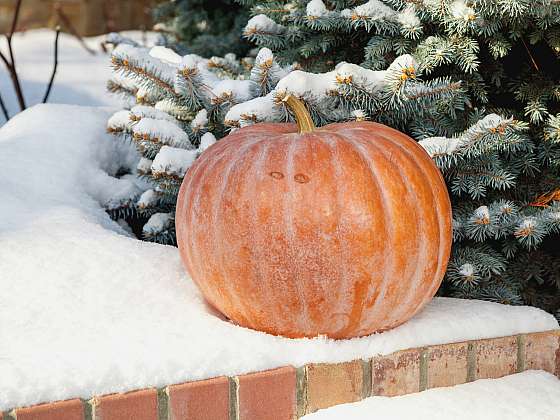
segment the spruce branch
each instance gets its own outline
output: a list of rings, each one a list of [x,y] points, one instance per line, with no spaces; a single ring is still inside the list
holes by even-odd
[[[150,69],[144,68],[125,58],[124,59],[113,55],[111,61],[113,67],[115,71],[119,71],[129,76],[135,77],[144,84],[148,83],[156,86],[166,91],[168,95],[174,98],[179,98],[172,85],[172,84],[162,79],[156,71],[150,71]]]

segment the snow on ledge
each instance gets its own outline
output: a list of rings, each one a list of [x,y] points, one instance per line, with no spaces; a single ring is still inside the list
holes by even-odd
[[[200,294],[182,268],[177,250],[172,247],[143,242],[130,238],[120,226],[109,219],[100,205],[110,191],[129,181],[112,177],[120,166],[135,167],[140,159],[129,146],[119,144],[104,132],[109,110],[62,105],[40,105],[23,112],[0,129],[0,168],[9,175],[0,185],[0,290],[3,298],[0,307],[0,410],[47,401],[104,394],[218,376],[239,374],[287,365],[300,366],[310,362],[338,362],[384,354],[407,348],[555,329],[559,325],[551,315],[532,307],[513,307],[477,301],[437,298],[411,321],[391,331],[359,339],[336,341],[323,338],[290,340],[235,326],[223,320],[205,304]]]

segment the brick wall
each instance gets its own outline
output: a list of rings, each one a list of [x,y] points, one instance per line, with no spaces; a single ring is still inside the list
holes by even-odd
[[[309,413],[339,404],[354,402],[370,396],[396,396],[438,387],[455,385],[485,378],[496,378],[530,369],[542,369],[560,377],[560,330],[543,332],[410,349],[383,356],[341,363],[310,364],[297,368],[289,366],[267,371],[229,377],[222,377],[124,393],[96,396],[88,400],[75,399],[0,412],[0,420],[258,420],[293,420]]]
[[[119,31],[129,29],[148,29],[152,26],[151,9],[159,0],[23,0],[18,29],[23,30],[44,27],[53,27],[59,23],[67,30],[59,20],[56,8],[59,7],[70,20],[78,33],[84,36],[96,35],[114,31]],[[0,0],[0,33],[4,33],[9,30],[16,0]]]

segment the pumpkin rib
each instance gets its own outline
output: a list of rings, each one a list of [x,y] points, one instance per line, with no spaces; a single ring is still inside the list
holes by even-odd
[[[429,251],[429,247],[420,246],[430,239],[425,231],[420,228],[422,223],[426,223],[427,214],[429,218],[430,213],[425,206],[414,206],[414,211],[417,229],[415,238],[417,246],[422,252],[416,254],[415,262],[416,268],[410,278],[415,279],[422,278],[422,272],[427,268],[417,263],[419,262],[428,261],[432,258],[430,254],[435,253],[438,261],[435,265],[435,269],[431,275],[432,279],[431,284],[437,283],[439,287],[440,281],[437,280],[437,267],[439,263],[439,258],[441,243],[439,242],[433,251]],[[385,143],[397,148],[404,153],[402,158],[406,159],[411,167],[410,172],[422,178],[425,183],[430,181],[425,172],[421,170],[421,167],[416,159],[408,153],[407,149],[401,144],[395,142],[382,134],[378,133],[376,134],[382,138]],[[410,287],[405,289],[405,294],[399,303],[397,311],[393,314],[395,318],[408,318],[408,316],[403,316],[401,308],[406,308],[408,312],[412,312],[411,303],[412,298],[417,295],[417,290],[419,286],[418,282],[413,282]],[[431,191],[423,191],[423,194],[429,193],[430,208],[435,208],[435,200]],[[414,197],[413,202],[417,202],[420,198],[416,189],[406,188]],[[438,227],[438,236],[440,236],[440,218],[437,211],[433,213],[436,224]],[[423,306],[425,300],[424,298],[419,301],[415,309]],[[401,177],[405,182],[410,182],[413,178],[407,173],[406,181]]]
[[[282,212],[284,219],[284,228],[286,229],[287,249],[292,250],[297,248],[295,244],[295,236],[293,208],[290,207],[290,202],[286,197],[283,201]],[[292,275],[296,276],[295,287],[299,299],[301,310],[301,316],[298,317],[298,328],[304,332],[306,328],[305,324],[309,319],[309,311],[307,305],[307,300],[305,296],[305,291],[298,280],[300,267],[296,262]],[[291,181],[295,177],[294,156],[296,149],[300,145],[300,141],[293,141],[288,143],[286,157],[284,161],[285,165],[283,169],[287,180]],[[288,190],[286,195],[292,198],[295,194],[295,184],[292,182],[288,182]],[[292,257],[299,259],[299,254]],[[309,136],[309,134],[302,136],[305,137]]]
[[[449,257],[449,250],[440,244],[451,243],[445,240],[445,232],[450,230],[449,222],[451,217],[451,205],[445,189],[443,195],[440,188],[444,188],[445,184],[440,172],[436,167],[432,165],[432,160],[420,146],[415,142],[406,137],[401,133],[393,129],[393,133],[397,139],[397,143],[403,152],[410,157],[410,159],[418,165],[420,169],[419,173],[425,180],[428,173],[439,178],[439,184],[431,182],[432,187],[436,186],[441,194],[436,194],[435,190],[431,192],[433,208],[438,209],[442,209],[442,204],[449,209],[449,214],[446,219],[439,211],[435,211],[438,221],[439,231],[438,262],[436,266],[440,269],[436,272],[437,277],[443,279],[443,275],[445,271],[445,264],[441,264],[442,261],[447,261]],[[441,280],[438,284],[434,284],[426,292],[426,296],[433,296],[433,295],[441,283]],[[369,131],[362,127],[358,127],[350,129],[357,131]],[[438,203],[437,197],[442,197],[447,203]],[[414,153],[414,148],[406,147],[413,142],[417,153]],[[428,181],[433,181],[429,178]],[[387,137],[383,136],[390,141]]]
[[[194,198],[191,208],[189,219],[193,221],[202,222],[193,224],[190,231],[190,240],[195,241],[200,233],[199,230],[204,229],[209,230],[216,225],[211,215],[205,213],[204,208],[207,204],[211,208],[213,207],[207,203],[201,203],[200,200],[202,196],[201,192],[203,188],[208,186],[210,180],[223,172],[216,171],[216,167],[225,162],[231,163],[231,151],[233,148],[233,153],[238,155],[258,141],[262,141],[265,137],[263,135],[250,140],[236,139],[224,147],[223,152],[214,159],[206,161],[202,166],[201,173],[197,178],[197,183],[191,186],[191,192],[190,196]],[[216,307],[221,306],[216,303],[220,301],[214,293],[221,293],[229,303],[236,299],[232,294],[231,288],[227,287],[223,280],[220,283],[222,287],[216,289],[207,287],[205,283],[206,279],[196,278],[193,274],[193,281],[206,293],[203,293],[209,302]],[[207,270],[205,270],[204,265],[216,266],[215,255],[205,257],[200,254],[201,250],[200,247],[195,247],[193,242],[190,250],[195,253],[192,258],[193,264],[192,269],[194,272],[208,275]],[[205,221],[199,220],[195,212],[198,209]],[[237,145],[245,140],[246,144]],[[225,313],[229,318],[231,313]]]
[[[251,148],[257,148],[266,138],[258,137],[242,145],[229,157],[229,161],[221,173],[222,177],[222,183],[217,186],[219,192],[213,196],[214,200],[209,207],[214,209],[208,221],[211,227],[213,233],[212,237],[218,244],[224,244],[224,233],[222,220],[225,220],[224,210],[222,204],[232,183],[238,181],[236,178],[231,176],[236,167],[240,166],[240,162],[247,159]],[[252,309],[248,303],[241,299],[238,291],[240,284],[226,280],[232,277],[227,275],[226,270],[232,265],[226,262],[227,256],[222,248],[219,256],[214,255],[220,259],[216,262],[219,266],[218,270],[221,280],[222,287],[227,290],[231,303],[235,302],[240,311],[236,311],[236,315],[241,317],[238,322],[244,325],[250,324],[246,315],[252,314]],[[213,170],[214,180],[216,180],[216,174]]]
[[[393,225],[388,217],[389,211],[387,204],[389,201],[385,191],[380,183],[381,176],[379,174],[379,170],[377,164],[368,158],[369,154],[366,147],[360,143],[354,143],[357,151],[361,155],[362,159],[366,162],[371,172],[371,176],[381,193],[382,198],[380,201],[383,211],[384,224],[383,224],[385,233],[384,238],[392,244],[395,233]],[[382,282],[374,290],[375,298],[371,297],[373,301],[371,308],[372,313],[380,305],[380,299],[382,299],[386,292],[387,286],[392,276],[388,273],[392,273],[395,269],[387,269],[387,262],[391,260],[389,253],[389,258],[383,258],[383,266],[381,271],[384,273]],[[388,243],[384,249],[389,250],[392,248]],[[386,254],[387,250],[383,252]]]
[[[451,249],[451,244],[450,235],[446,237],[445,232],[451,233],[451,222],[452,218],[451,209],[451,205],[444,179],[441,173],[433,163],[432,159],[418,143],[410,140],[407,136],[397,130],[391,129],[392,133],[399,143],[402,150],[412,158],[420,167],[420,173],[425,177],[428,172],[438,178],[440,182],[431,182],[430,185],[438,190],[431,192],[434,204],[433,208],[440,210],[435,212],[438,218],[439,230],[440,233],[439,238],[438,269],[437,277],[443,279],[447,265],[445,262],[449,260]],[[437,284],[433,284],[432,288],[426,290],[426,299],[434,295],[442,281]],[[442,214],[443,209],[447,208],[447,215]],[[355,130],[364,130],[360,127]],[[441,245],[448,243],[447,247]],[[412,147],[408,147],[411,142]]]
[[[197,247],[194,241],[198,241],[199,229],[206,228],[213,226],[208,219],[208,214],[205,208],[208,204],[201,201],[202,196],[201,192],[207,184],[207,178],[211,178],[215,173],[215,168],[221,163],[228,158],[229,149],[234,148],[231,142],[230,147],[224,151],[224,153],[218,156],[214,160],[205,162],[201,170],[201,174],[197,176],[196,183],[191,186],[191,198],[193,198],[190,209],[190,221],[197,222],[190,225],[189,238],[191,243],[193,279],[197,285],[201,288],[206,299],[214,306],[218,305],[219,299],[214,295],[217,293],[222,293],[222,300],[231,301],[229,290],[221,287],[217,290],[207,287],[203,279],[199,278],[197,274],[205,271],[201,265],[207,259],[200,255],[204,250],[200,248],[200,243]],[[213,267],[215,261],[208,261],[207,264]],[[197,211],[202,216],[198,218]],[[223,313],[225,308],[220,308]],[[226,316],[231,315],[226,312]]]
[[[413,215],[406,219],[409,226],[414,226],[414,246],[410,247],[421,251],[412,253],[414,257],[411,261],[410,254],[406,253],[406,265],[402,271],[401,275],[394,276],[413,279],[413,283],[399,288],[401,292],[392,294],[393,301],[385,304],[389,306],[400,307],[404,306],[401,293],[414,296],[413,290],[415,285],[414,280],[419,280],[423,277],[421,274],[422,263],[426,257],[428,249],[421,246],[426,237],[426,233],[421,227],[422,219],[419,213],[422,209],[417,205],[420,198],[416,190],[410,187],[412,169],[406,169],[402,167],[402,162],[399,162],[399,169],[394,171],[396,176],[405,188],[406,193],[401,197],[405,202],[398,203],[397,206],[403,206],[408,208]],[[396,146],[391,140],[376,132],[376,137],[375,141],[369,142],[373,147],[377,148],[378,153],[384,155],[387,161],[391,162]],[[351,138],[354,142],[358,141],[367,142],[365,138]],[[390,326],[394,323],[392,319],[387,319],[386,321]],[[398,301],[394,300],[398,297]]]
[[[258,207],[253,204],[251,211],[253,223],[249,224],[250,236],[256,242],[256,246],[250,247],[251,258],[255,261],[261,261],[265,260],[264,253],[265,241],[262,234],[264,229],[258,225],[259,218]],[[260,152],[260,156],[253,166],[251,166],[250,172],[258,174],[263,173],[270,150],[273,144],[269,142],[265,142],[262,146],[263,148]],[[252,287],[256,287],[260,298],[267,295],[266,294],[262,287],[262,282],[265,277],[264,269],[262,264],[254,264],[251,268],[253,272],[257,271],[253,278],[256,280],[252,286]],[[272,328],[277,329],[278,325],[275,318],[268,316]],[[255,192],[259,184],[258,179],[255,183]],[[244,194],[239,197],[243,198]],[[258,325],[262,328],[264,326]]]
[[[372,146],[378,149],[378,153],[384,155],[387,161],[392,163],[392,178],[399,181],[403,188],[403,193],[395,206],[403,210],[401,219],[395,220],[396,214],[392,212],[393,222],[402,225],[401,229],[405,229],[405,235],[410,238],[407,242],[408,246],[400,249],[402,261],[398,270],[393,274],[396,279],[406,279],[410,282],[397,281],[398,288],[385,298],[385,307],[396,308],[385,315],[381,315],[385,329],[391,328],[399,319],[395,314],[397,308],[407,306],[402,302],[406,299],[413,300],[408,304],[423,304],[415,299],[409,299],[415,297],[414,291],[417,285],[427,280],[434,281],[431,277],[426,277],[426,268],[425,263],[429,255],[433,252],[429,246],[423,246],[429,235],[422,220],[427,215],[422,202],[426,199],[417,191],[418,184],[415,179],[415,166],[399,153],[399,148],[389,139],[377,132],[375,141]],[[357,136],[352,140],[366,142],[366,138]],[[398,156],[397,161],[393,162],[394,156]]]
[[[346,336],[350,331],[354,331],[363,319],[365,310],[367,306],[367,297],[371,288],[372,278],[376,274],[364,266],[363,261],[351,261],[355,258],[344,255],[345,262],[344,266],[354,269],[359,268],[361,273],[365,273],[366,279],[360,281],[356,279],[360,277],[363,279],[364,275],[354,274],[354,281],[350,281],[348,274],[348,270],[343,270],[347,282],[340,282],[339,288],[353,291],[353,302],[348,319],[355,322],[349,322],[342,330],[331,333],[335,336]],[[350,143],[346,137],[338,133],[327,131],[322,134],[327,138],[322,141],[329,141],[330,147],[336,150],[332,156],[337,158],[336,162],[331,164],[339,169],[335,171],[335,179],[346,179],[348,174],[340,170],[340,163],[343,159],[343,155],[346,154],[346,160],[351,160],[358,162],[364,173],[364,179],[377,186],[376,194],[379,194],[380,189],[377,181],[372,175],[370,167],[367,160],[353,147],[348,147]],[[342,210],[345,210],[344,199],[348,195],[340,193],[347,190],[348,183],[339,183],[336,188],[337,192],[337,206],[339,210],[339,224],[344,224],[345,215]],[[356,300],[355,295],[366,286],[360,295],[364,296],[361,300]],[[382,258],[381,261],[385,262],[387,258]],[[381,214],[387,214],[383,210]],[[375,205],[372,201],[371,205]],[[372,193],[373,196],[377,195]]]
[[[187,261],[187,265],[192,267],[192,256],[190,251],[194,249],[194,244],[191,243],[191,246],[181,246],[184,237],[189,243],[192,237],[190,229],[190,220],[194,220],[194,218],[185,216],[191,213],[193,202],[185,196],[187,191],[190,191],[193,183],[197,178],[196,177],[201,170],[204,169],[208,161],[212,159],[216,160],[220,159],[227,150],[229,144],[223,143],[217,143],[213,148],[213,153],[204,153],[196,160],[194,164],[187,172],[184,180],[179,192],[177,200],[178,204],[176,212],[176,222],[177,240],[180,250],[184,250],[182,253]],[[184,230],[185,234],[182,233]]]
[[[330,260],[336,259],[343,260],[344,264],[337,264],[333,269],[336,270],[336,278],[341,281],[336,282],[334,290],[330,291],[323,285],[319,283],[315,287],[319,288],[323,301],[328,302],[328,306],[333,308],[333,316],[337,317],[341,314],[345,316],[344,325],[337,330],[330,330],[331,335],[338,335],[348,327],[348,318],[345,308],[347,301],[343,295],[344,290],[348,290],[350,284],[348,271],[343,269],[343,266],[348,266],[348,257],[342,242],[344,232],[340,228],[340,221],[344,218],[341,193],[341,189],[338,184],[330,195],[331,199],[329,204],[329,208],[334,208],[332,218],[338,221],[335,225],[334,240],[329,248],[330,252],[326,252],[326,257]],[[325,160],[327,167],[326,173],[333,173],[335,178],[340,179],[344,177],[338,164],[341,152],[337,146],[338,140],[333,141],[329,139],[314,134],[314,144],[322,147],[329,153],[329,158]],[[324,317],[322,311],[319,316]]]
[[[284,211],[282,205],[282,198],[285,194],[287,178],[285,167],[285,158],[286,150],[291,141],[281,134],[272,138],[268,143],[272,147],[265,164],[266,170],[259,178],[259,174],[253,174],[256,179],[256,192],[260,191],[264,193],[263,197],[256,196],[254,205],[267,215],[266,220],[268,224],[262,231],[262,239],[252,245],[260,248],[257,261],[261,262],[261,267],[265,272],[264,279],[267,283],[269,290],[265,291],[264,298],[268,300],[265,307],[267,314],[282,313],[286,310],[297,314],[284,321],[292,326],[281,325],[280,329],[285,328],[292,330],[299,328],[291,325],[299,321],[293,319],[301,314],[301,308],[291,309],[286,307],[286,301],[294,301],[294,295],[298,294],[295,289],[295,283],[289,281],[290,274],[286,270],[278,272],[276,265],[275,256],[280,252],[292,252],[284,233],[276,228],[280,220],[284,220]],[[283,178],[277,179],[272,177],[272,172],[282,174]],[[281,296],[286,299],[270,299],[270,296]],[[269,324],[261,329],[272,328]],[[301,300],[297,299],[298,306]]]
[[[328,136],[336,138],[334,144],[330,143],[329,147],[331,154],[330,164],[333,169],[334,175],[336,179],[344,179],[344,174],[338,163],[341,159],[340,155],[348,151],[340,148],[336,143],[345,142],[345,139],[339,139],[337,135],[327,131]],[[348,255],[342,251],[345,247],[341,246],[340,257],[344,262],[338,265],[339,278],[343,280],[339,282],[336,295],[339,296],[343,294],[344,290],[348,290],[354,284],[350,283],[348,270],[344,270],[342,266],[347,267],[352,263],[348,259]],[[335,201],[337,218],[340,222],[344,217],[343,212],[344,208],[343,197],[341,193],[341,185],[337,184],[335,189],[336,191],[336,197]],[[352,308],[349,315],[346,319],[346,326],[337,331],[332,332],[333,336],[344,335],[352,325],[349,325],[352,318],[352,313],[355,312],[354,304],[350,304]],[[344,300],[339,298],[340,303],[337,309],[337,313],[347,313],[342,306],[345,303]],[[325,139],[320,139],[324,142],[329,140]],[[342,183],[343,188],[346,183]]]

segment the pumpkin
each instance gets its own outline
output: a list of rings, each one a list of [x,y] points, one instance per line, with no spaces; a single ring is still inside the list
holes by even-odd
[[[393,328],[411,318],[434,296],[442,280],[449,257],[452,239],[450,199],[443,178],[428,154],[412,139],[399,131],[374,122],[335,123],[316,129],[303,103],[293,96],[287,96],[286,101],[299,123],[262,123],[237,130],[205,151],[188,171],[181,186],[176,209],[176,231],[181,258],[188,272],[209,303],[238,325],[291,338],[324,335],[336,339],[361,336]]]

